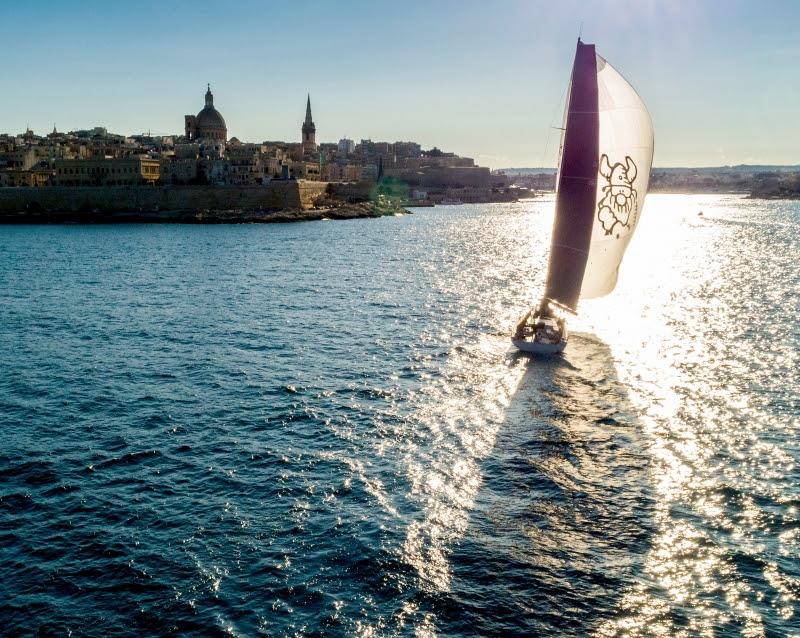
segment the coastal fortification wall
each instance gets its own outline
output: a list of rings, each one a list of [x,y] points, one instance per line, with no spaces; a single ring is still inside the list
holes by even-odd
[[[371,193],[375,186],[375,182],[330,182],[329,191],[334,197],[346,201],[366,201],[370,199]]]
[[[7,214],[36,211],[96,211],[100,212],[137,211],[266,210],[307,210],[313,207],[314,200],[326,192],[327,182],[293,181],[275,181],[263,186],[155,186],[0,188],[0,213]]]

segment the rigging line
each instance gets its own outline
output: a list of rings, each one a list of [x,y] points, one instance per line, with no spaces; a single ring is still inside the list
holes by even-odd
[[[547,153],[549,146],[550,137],[551,133],[549,129],[560,128],[564,129],[561,127],[552,126],[560,107],[564,101],[572,79],[571,73],[569,79],[565,86],[559,100],[552,114],[547,133],[545,143],[543,154],[538,167],[546,167]]]

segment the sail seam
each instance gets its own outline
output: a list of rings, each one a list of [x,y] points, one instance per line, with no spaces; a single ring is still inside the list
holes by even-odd
[[[567,245],[558,243],[554,243],[553,246],[564,248],[577,252],[585,254],[588,254],[588,250],[582,250],[582,249]]]

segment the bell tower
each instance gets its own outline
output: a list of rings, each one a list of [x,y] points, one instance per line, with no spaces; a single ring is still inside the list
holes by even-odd
[[[310,153],[316,151],[317,147],[315,141],[315,133],[316,129],[312,118],[310,100],[310,94],[308,94],[305,118],[302,127],[302,145],[304,153]]]

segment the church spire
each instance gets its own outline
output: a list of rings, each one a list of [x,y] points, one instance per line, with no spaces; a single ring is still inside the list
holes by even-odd
[[[302,133],[302,145],[304,153],[308,153],[316,151],[315,134],[316,129],[312,118],[310,100],[310,92],[307,97],[307,102],[305,119],[301,129]]]
[[[205,105],[208,107],[213,107],[213,95],[210,88],[210,83],[208,83],[207,87],[207,91],[205,95]]]

